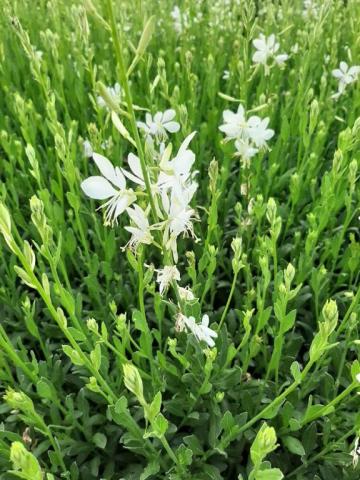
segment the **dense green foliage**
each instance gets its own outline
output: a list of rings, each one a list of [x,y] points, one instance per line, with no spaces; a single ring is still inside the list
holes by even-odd
[[[168,0],[95,0],[1,1],[0,36],[0,372],[0,479],[141,479],[202,480],[359,479],[356,439],[360,436],[359,398],[360,234],[359,230],[360,102],[359,81],[349,81],[341,95],[335,95],[342,84],[331,72],[343,61],[350,66],[360,63],[360,2],[356,0],[310,1],[284,0],[183,0],[176,5]],[[197,216],[193,225],[195,238],[177,237],[179,279],[160,295],[157,271],[173,261],[159,231],[153,234],[156,241],[129,249],[128,217],[121,215],[117,226],[103,225],[103,211],[81,191],[81,182],[90,175],[100,175],[92,159],[84,154],[84,140],[116,166],[127,167],[128,152],[139,154],[151,180],[160,167],[134,120],[173,108],[181,130],[168,136],[175,153],[187,135],[197,132],[190,145],[196,156],[194,166],[198,188],[190,204]],[[246,163],[220,129],[224,110],[236,111],[240,102],[249,114],[267,118],[274,136]],[[274,36],[287,60],[268,69],[252,60],[255,50],[253,42],[261,34]],[[216,346],[199,340],[182,322],[180,312],[200,324],[202,315],[208,313]],[[154,224],[157,216],[149,189],[132,185],[142,208],[149,207]],[[105,88],[120,83],[121,103],[112,104]],[[195,299],[179,300],[178,287],[190,286]]]

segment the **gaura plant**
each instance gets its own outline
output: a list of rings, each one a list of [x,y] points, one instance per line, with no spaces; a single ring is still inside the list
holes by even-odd
[[[359,344],[360,287],[359,186],[360,91],[358,85],[360,3],[355,0],[272,2],[210,0],[206,2],[135,2],[57,0],[28,7],[20,2],[5,2],[0,31],[0,162],[1,299],[0,346],[1,413],[0,428],[0,479],[21,478],[31,480],[83,479],[257,480],[338,478],[351,480],[359,477]]]

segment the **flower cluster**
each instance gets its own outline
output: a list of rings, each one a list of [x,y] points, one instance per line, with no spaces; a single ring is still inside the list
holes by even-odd
[[[179,308],[188,302],[197,301],[189,287],[182,287],[177,284],[181,279],[179,270],[176,265],[178,261],[177,242],[179,236],[189,234],[194,237],[193,221],[196,217],[196,212],[190,205],[198,186],[194,179],[196,172],[191,171],[196,157],[189,146],[196,132],[192,133],[185,138],[176,155],[172,157],[172,148],[170,143],[166,148],[163,142],[168,138],[168,134],[180,131],[180,126],[175,120],[175,111],[167,110],[163,112],[157,112],[153,117],[147,113],[145,122],[137,122],[139,128],[144,132],[146,141],[159,150],[152,158],[153,164],[145,171],[149,174],[150,193],[146,187],[143,167],[139,157],[132,153],[127,156],[127,168],[115,166],[105,157],[87,148],[101,175],[90,176],[81,183],[81,188],[86,195],[93,199],[106,201],[99,207],[105,209],[105,224],[110,225],[117,224],[119,216],[126,212],[131,223],[124,228],[132,235],[126,246],[135,251],[140,244],[153,245],[165,250],[170,254],[171,260],[162,269],[156,270],[160,294],[164,295],[170,286],[174,286],[179,302]],[[202,322],[197,324],[194,317],[187,317],[179,312],[183,327],[194,334],[198,341],[203,341],[212,348],[217,334],[208,327],[209,319],[207,315],[203,316]],[[144,210],[138,200],[147,196],[148,204]],[[161,240],[155,241],[153,232],[158,232]],[[133,184],[129,188],[127,184],[129,180]],[[149,222],[150,216],[155,222]]]
[[[360,71],[360,66],[353,66],[349,67],[347,63],[343,61],[341,61],[338,69],[333,69],[332,74],[338,81],[338,91],[332,95],[332,98],[336,99],[340,97],[344,93],[347,86],[351,84],[356,82]]]
[[[223,113],[223,117],[224,123],[219,128],[226,136],[226,140],[235,140],[236,155],[240,156],[242,164],[246,167],[248,167],[250,163],[250,159],[261,149],[267,149],[267,141],[273,137],[274,133],[272,129],[267,128],[269,123],[269,117],[263,118],[263,119],[256,115],[246,118],[246,113],[244,107],[240,104],[236,113],[226,109]]]
[[[255,64],[260,64],[264,65],[266,75],[269,74],[270,68],[275,64],[283,66],[288,58],[288,55],[284,53],[280,54],[277,53],[281,45],[276,41],[274,33],[267,37],[261,33],[257,39],[253,40],[253,44],[257,51],[253,54],[252,59]]]
[[[139,244],[150,244],[153,240],[152,231],[157,230],[161,232],[164,247],[171,252],[174,262],[178,262],[177,245],[177,239],[182,234],[194,235],[192,223],[195,217],[195,210],[189,205],[198,186],[194,180],[194,174],[191,170],[195,160],[195,154],[188,148],[195,132],[185,138],[178,152],[174,158],[170,160],[171,146],[166,148],[160,158],[160,162],[151,169],[150,187],[156,209],[156,216],[158,221],[150,225],[149,220],[149,206],[145,210],[136,204],[132,206],[142,194],[145,189],[145,181],[140,158],[132,153],[128,155],[127,161],[128,169],[113,166],[107,158],[97,153],[93,153],[92,157],[100,172],[101,176],[92,176],[84,180],[81,185],[83,192],[91,198],[98,200],[107,200],[100,208],[105,208],[105,225],[115,225],[120,215],[126,211],[133,224],[124,228],[132,234],[129,244],[135,251]],[[127,179],[134,184],[133,188],[127,186]]]

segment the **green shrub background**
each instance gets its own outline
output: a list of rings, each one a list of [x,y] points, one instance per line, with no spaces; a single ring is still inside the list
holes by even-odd
[[[50,479],[250,479],[359,479],[354,443],[360,432],[359,391],[360,236],[359,232],[360,82],[351,84],[337,101],[332,98],[338,83],[331,73],[344,60],[350,65],[360,64],[360,3],[356,0],[317,1],[314,12],[305,14],[302,1],[179,1],[183,25],[181,34],[174,29],[173,3],[166,0],[112,1],[125,64],[130,66],[147,20],[155,15],[154,30],[146,49],[128,77],[137,120],[143,120],[146,108],[152,113],[173,107],[182,130],[171,137],[175,152],[188,133],[198,131],[190,146],[196,155],[198,189],[192,203],[200,215],[194,226],[198,240],[178,238],[181,286],[190,285],[199,301],[193,311],[209,314],[211,327],[219,334],[212,350],[189,334],[175,332],[176,301],[171,293],[161,298],[153,269],[162,267],[161,252],[145,245],[135,253],[121,250],[129,239],[122,218],[114,228],[103,225],[102,212],[80,190],[81,181],[97,170],[83,151],[84,139],[119,167],[134,148],[115,128],[110,113],[96,102],[103,86],[120,82],[109,15],[109,0],[1,1],[0,29],[0,313],[0,387],[3,400],[0,406],[0,479],[20,478],[31,480]],[[236,110],[239,103],[269,119],[274,133],[268,149],[254,156],[246,173],[219,129],[224,109]],[[274,34],[289,57],[283,68],[273,67],[268,75],[252,64],[253,40],[261,33]],[[236,270],[231,244],[235,236],[243,240]],[[126,101],[118,115],[132,136]]]

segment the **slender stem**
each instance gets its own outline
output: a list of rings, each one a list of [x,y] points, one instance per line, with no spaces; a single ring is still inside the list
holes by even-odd
[[[58,459],[59,459],[61,468],[65,474],[67,471],[67,469],[63,459],[62,453],[57,442],[56,441],[49,427],[47,425],[46,428],[47,435],[52,446],[57,455]]]
[[[315,414],[307,419],[306,422],[302,422],[302,426],[322,416],[330,407],[334,406],[343,400],[347,395],[351,393],[351,391],[358,387],[358,383],[359,382],[355,381],[349,385],[345,390],[326,405],[325,405]]]
[[[340,384],[340,380],[342,375],[345,364],[346,358],[348,351],[348,345],[350,341],[350,337],[352,332],[352,328],[348,328],[346,334],[346,336],[344,342],[344,348],[340,359],[338,371],[335,383],[335,395],[337,395]]]
[[[158,218],[154,201],[152,194],[151,186],[144,152],[137,127],[131,92],[127,75],[127,70],[125,66],[125,62],[122,49],[122,45],[117,27],[113,9],[112,0],[106,0],[112,36],[118,68],[120,84],[124,90],[127,105],[130,116],[130,122],[138,153],[145,185],[148,195],[153,217],[156,223],[158,223]]]
[[[126,103],[128,108],[131,127],[140,161],[141,168],[146,189],[148,196],[153,218],[155,223],[159,223],[159,220],[152,191],[151,184],[147,167],[145,154],[142,145],[136,121],[131,92],[122,48],[122,44],[116,22],[113,9],[112,0],[106,0],[107,8],[109,17],[112,36],[118,68],[120,84],[124,90]],[[176,282],[172,282],[172,286],[175,292],[175,294],[180,305],[182,304]],[[163,245],[165,264],[172,264],[167,251]]]
[[[16,366],[20,368],[33,384],[37,383],[37,375],[31,371],[19,356],[14,349],[10,340],[1,324],[0,327],[0,345],[3,350]]]
[[[161,442],[169,456],[176,465],[180,464],[179,463],[177,458],[174,452],[170,446],[165,436],[162,436],[160,439]]]
[[[229,308],[234,292],[236,284],[236,281],[238,276],[238,272],[236,273],[234,273],[234,275],[231,287],[227,301],[221,317],[218,329],[220,331],[227,314]]]
[[[281,404],[284,399],[291,393],[295,390],[295,389],[304,379],[307,374],[312,366],[310,361],[305,367],[301,375],[301,381],[295,381],[277,397],[266,407],[254,417],[250,420],[240,429],[240,433],[245,431],[251,427],[255,423],[262,418],[269,411],[279,404]]]

